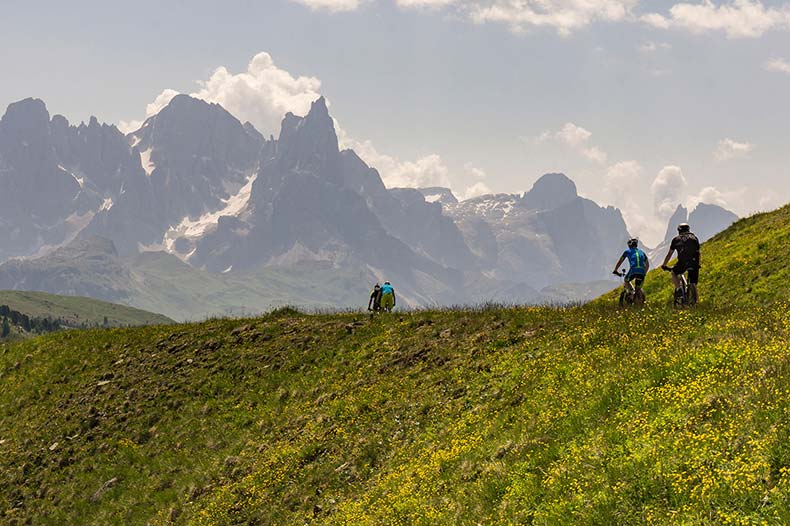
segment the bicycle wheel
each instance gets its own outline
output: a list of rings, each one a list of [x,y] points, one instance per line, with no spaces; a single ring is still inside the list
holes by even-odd
[[[619,298],[619,307],[622,308],[628,306],[629,302],[629,295],[626,290],[622,290],[620,295]]]
[[[679,289],[674,292],[673,297],[673,303],[674,307],[678,308],[683,306],[685,301],[685,294],[683,290],[684,289]]]
[[[638,306],[643,306],[646,300],[646,299],[644,291],[641,288],[636,290],[634,297],[634,304]]]

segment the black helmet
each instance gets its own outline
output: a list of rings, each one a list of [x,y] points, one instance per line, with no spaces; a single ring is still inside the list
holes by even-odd
[[[376,283],[374,287],[374,290],[380,289],[382,287],[378,284],[380,283]]]
[[[629,248],[637,248],[639,242],[637,238],[633,238],[628,240],[627,244]]]
[[[682,223],[678,225],[677,229],[678,233],[686,233],[690,232],[690,225],[687,223]]]

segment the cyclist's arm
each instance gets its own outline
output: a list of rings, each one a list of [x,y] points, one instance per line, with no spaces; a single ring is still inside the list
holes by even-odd
[[[645,271],[646,273],[649,272],[650,268],[650,263],[649,259],[646,259],[645,264]]]
[[[393,297],[393,307],[396,306],[396,296],[394,291],[394,289],[392,293]]]
[[[619,267],[621,266],[625,259],[625,255],[621,256],[617,262],[613,271],[613,273],[617,273],[619,271]]]
[[[674,250],[671,246],[665,258],[663,264],[662,262],[662,267],[666,267],[671,259]]]

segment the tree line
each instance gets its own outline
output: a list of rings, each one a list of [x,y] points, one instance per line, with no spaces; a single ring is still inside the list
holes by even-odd
[[[24,332],[41,334],[61,330],[65,324],[60,318],[40,317],[32,317],[14,310],[6,305],[0,305],[0,317],[2,317],[2,324],[0,327],[0,337],[4,337],[8,336],[12,325],[23,328]]]

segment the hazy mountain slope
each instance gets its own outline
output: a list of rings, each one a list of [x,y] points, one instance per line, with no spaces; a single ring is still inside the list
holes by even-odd
[[[379,280],[390,279],[413,304],[427,304],[437,301],[452,303],[463,301],[463,274],[417,252],[387,231],[366,200],[365,189],[349,183],[343,156],[339,150],[333,121],[328,112],[325,101],[322,97],[313,104],[307,116],[299,117],[289,113],[284,120],[274,156],[261,165],[251,189],[250,200],[238,218],[221,218],[217,228],[201,239],[189,263],[213,271],[244,271],[262,266],[281,267],[307,261],[329,262],[337,269],[368,268]],[[368,191],[375,186],[376,180],[367,179]]]
[[[103,238],[94,237],[73,243],[39,259],[27,260],[12,260],[0,265],[0,290],[26,290],[48,292],[61,295],[90,297],[96,299],[118,303],[127,303],[135,292],[136,284],[131,271],[118,255],[114,245],[111,241]]]
[[[683,206],[679,205],[668,222],[664,241],[649,253],[650,258],[660,264],[666,254],[672,239],[677,235],[677,225],[684,223],[689,223],[692,230],[703,243],[738,220],[737,215],[717,205],[699,203],[691,213]]]
[[[563,174],[546,174],[537,181],[531,190],[522,196],[505,194],[486,195],[455,204],[448,202],[443,204],[444,209],[457,223],[472,251],[478,256],[480,266],[490,275],[498,279],[522,282],[537,287],[567,283],[599,280],[606,276],[614,258],[621,252],[628,235],[625,223],[619,210],[612,207],[605,208],[577,195],[575,183]]]
[[[111,327],[162,324],[172,324],[173,320],[165,316],[121,305],[100,301],[85,297],[55,295],[41,292],[0,290],[0,305],[5,305],[16,311],[32,317],[59,319],[69,326],[106,326]]]
[[[101,238],[91,238],[74,243],[40,259],[7,262],[0,266],[0,289],[41,291],[73,296],[88,296],[164,314],[179,321],[203,319],[212,315],[221,315],[264,312],[283,305],[295,305],[307,308],[338,308],[362,305],[366,302],[370,284],[377,278],[366,268],[337,269],[330,264],[319,262],[306,262],[284,267],[255,269],[243,274],[216,274],[191,267],[172,255],[160,252],[145,253],[131,259],[120,257],[111,241]]]

